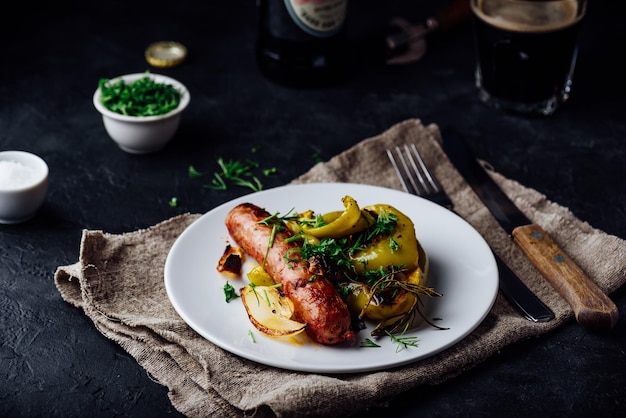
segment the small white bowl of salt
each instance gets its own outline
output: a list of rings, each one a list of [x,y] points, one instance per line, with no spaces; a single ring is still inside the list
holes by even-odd
[[[13,224],[23,222],[32,218],[45,200],[48,187],[48,167],[45,161],[37,155],[22,151],[2,151],[0,155],[0,223],[7,224]]]

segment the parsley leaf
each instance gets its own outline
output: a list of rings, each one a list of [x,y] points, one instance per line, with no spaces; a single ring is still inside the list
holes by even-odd
[[[236,298],[239,297],[236,292],[234,287],[227,281],[224,286],[223,289],[225,297],[225,299],[227,303]]]

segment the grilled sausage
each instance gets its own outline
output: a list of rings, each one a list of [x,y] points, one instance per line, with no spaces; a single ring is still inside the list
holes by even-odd
[[[306,331],[311,338],[322,344],[334,344],[353,339],[354,333],[351,328],[351,316],[346,305],[331,282],[321,276],[315,276],[314,280],[307,261],[301,259],[297,251],[299,244],[285,240],[292,235],[287,229],[277,230],[270,249],[272,226],[258,222],[271,216],[266,210],[250,203],[243,203],[232,209],[226,217],[226,226],[233,239],[253,258],[260,264],[264,264],[266,270],[276,283],[280,283],[284,292],[294,303],[294,315],[296,320],[307,324]]]

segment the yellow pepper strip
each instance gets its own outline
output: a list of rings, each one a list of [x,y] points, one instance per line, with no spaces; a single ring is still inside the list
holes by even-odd
[[[274,281],[271,277],[265,270],[262,266],[258,265],[251,269],[247,274],[248,280],[252,283],[257,286],[270,286],[274,285]]]
[[[341,199],[346,210],[335,219],[326,225],[319,227],[307,229],[304,231],[308,234],[320,239],[325,238],[338,238],[345,237],[363,230],[361,228],[364,223],[360,222],[361,216],[361,211],[355,199],[349,196],[346,196]]]
[[[314,246],[319,245],[320,241],[318,238],[311,235],[306,232],[309,228],[305,226],[308,221],[313,221],[315,218],[315,213],[311,210],[306,210],[308,211],[298,214],[298,220],[289,220],[285,221],[285,226],[294,234],[292,235],[301,236],[309,244]]]

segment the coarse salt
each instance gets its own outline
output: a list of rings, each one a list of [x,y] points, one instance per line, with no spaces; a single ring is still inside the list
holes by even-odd
[[[35,170],[19,162],[7,160],[0,160],[0,189],[9,189],[23,187],[36,183],[36,175]]]

